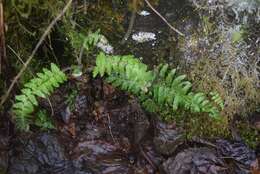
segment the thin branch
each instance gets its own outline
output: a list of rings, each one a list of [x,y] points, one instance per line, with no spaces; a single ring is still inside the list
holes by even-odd
[[[84,42],[81,47],[79,57],[78,55],[77,60],[78,66],[80,66],[81,68],[82,64],[82,59],[85,47],[84,49]]]
[[[23,60],[22,59],[18,54],[11,46],[7,45],[8,48],[13,52],[20,62],[24,65],[25,64]],[[53,117],[54,113],[53,109],[52,104],[49,98],[47,96],[47,100],[50,106],[51,110],[51,113]],[[29,69],[30,74],[34,77],[35,77],[34,73]]]
[[[108,122],[108,126],[111,137],[114,143],[116,143],[116,141],[114,137],[112,132],[111,127],[110,114],[106,114],[107,116]]]
[[[144,0],[147,4],[160,18],[173,30],[177,33],[182,36],[186,36],[184,34],[177,29],[172,26],[158,11],[152,6],[148,0]]]
[[[6,46],[14,53],[14,54],[23,65],[25,64],[23,60],[22,59],[14,49],[9,45]]]
[[[0,105],[1,106],[3,105],[9,96],[15,84],[19,79],[28,66],[31,61],[35,55],[37,51],[54,26],[61,18],[69,8],[73,0],[69,0],[65,7],[64,8],[55,18],[49,25],[41,37],[31,54],[25,63],[20,71],[15,77],[8,89],[5,95],[3,96],[2,97]]]
[[[47,100],[50,106],[51,110],[51,116],[54,116],[54,111],[53,106],[49,98],[47,98]]]

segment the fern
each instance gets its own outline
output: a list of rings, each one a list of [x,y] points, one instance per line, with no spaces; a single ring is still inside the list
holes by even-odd
[[[224,108],[224,103],[220,95],[219,96],[219,92],[218,94],[215,90],[214,92],[210,92],[211,98],[212,101],[223,110]]]
[[[87,36],[82,33],[80,33],[73,31],[71,31],[67,34],[70,40],[70,42],[72,46],[74,49],[79,51],[80,50],[82,46],[88,51],[94,46],[97,45],[98,41],[100,40],[102,36],[99,32],[99,30],[95,31],[97,32],[88,32]]]
[[[148,69],[146,65],[141,63],[140,61],[129,55],[127,56],[107,56],[103,53],[100,53],[97,58],[96,62],[96,66],[93,72],[93,76],[96,77],[99,73],[102,77],[106,74],[110,75],[107,79],[107,81],[117,87],[121,87],[124,90],[126,90],[133,93],[137,95],[141,93],[145,93],[148,92],[148,88],[150,87],[154,77],[152,71],[148,71],[147,68]]]
[[[35,125],[41,128],[41,130],[44,130],[55,129],[55,128],[50,117],[48,117],[46,110],[39,110],[36,114]]]
[[[36,97],[40,97],[45,98],[51,94],[56,88],[60,86],[60,84],[67,80],[66,76],[56,65],[52,63],[51,66],[50,70],[43,68],[43,72],[41,73],[37,73],[37,77],[32,79],[27,83],[25,84],[23,89],[21,90],[22,94],[16,96],[15,99],[15,103],[13,106],[13,111],[15,115],[16,124],[19,129],[27,131],[29,128],[30,123],[32,123],[32,118],[31,114],[33,113],[35,108],[38,104]]]
[[[191,82],[187,81],[185,75],[176,75],[176,69],[171,70],[167,64],[158,66],[152,71],[148,70],[147,66],[132,56],[108,56],[101,52],[97,57],[96,61],[96,65],[93,72],[93,77],[108,75],[106,80],[113,85],[127,91],[131,92],[139,97],[144,107],[148,110],[154,112],[158,111],[163,108],[167,108],[171,107],[174,112],[181,107],[192,112],[204,112],[209,113],[210,116],[217,118],[224,106],[221,98],[218,93],[214,92],[210,93],[212,99],[208,101],[206,94],[202,93],[193,93],[191,90],[192,86]]]

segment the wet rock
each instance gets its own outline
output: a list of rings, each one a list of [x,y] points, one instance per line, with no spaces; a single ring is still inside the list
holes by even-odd
[[[78,174],[82,173],[87,174],[88,170],[82,171],[79,169],[75,168],[74,164],[66,158],[63,147],[59,142],[56,136],[57,135],[44,133],[35,136],[31,138],[21,137],[14,145],[14,149],[10,153],[10,162],[9,169],[8,173],[13,174],[45,174],[49,173],[60,174]]]
[[[71,114],[70,108],[68,105],[65,110],[61,111],[61,115],[62,121],[66,124],[68,124],[70,120]]]
[[[155,145],[156,150],[162,154],[166,155],[170,155],[175,152],[176,148],[181,144],[183,143],[184,139],[184,137],[182,133],[176,129],[174,125],[161,122],[158,121],[155,126],[156,130],[155,131],[155,135],[153,141]]]
[[[230,159],[234,161],[238,169],[234,169],[241,173],[250,173],[250,169],[252,168],[256,168],[257,162],[256,155],[254,151],[252,150],[242,142],[230,142],[226,140],[217,140],[217,144],[219,153],[225,157],[226,159]]]
[[[159,16],[150,10],[152,9],[144,7],[136,17],[134,21],[134,24],[130,34],[130,37],[125,43],[123,50],[118,50],[119,54],[128,54],[130,52],[141,59],[146,63],[153,65],[159,63],[158,57],[167,57],[168,55],[169,42],[166,41],[168,36],[170,32],[168,30],[167,26],[161,19]],[[166,1],[162,1],[155,7],[164,17],[165,11],[162,12],[162,9],[165,9],[169,4],[166,5]],[[125,26],[125,31],[127,31],[129,24],[129,20],[124,20],[128,22]],[[175,5],[171,5],[171,7],[173,6]],[[131,16],[126,16],[129,17]]]
[[[79,95],[76,97],[75,104],[75,111],[79,116],[80,117],[85,116],[88,111],[89,102],[88,101],[88,97],[84,95]]]
[[[78,143],[74,150],[74,160],[83,162],[82,165],[91,168],[92,172],[102,174],[111,173],[115,174],[128,173],[132,170],[130,164],[131,164],[128,159],[125,153],[120,150],[119,146],[116,145],[105,141],[97,140],[93,140],[91,141],[85,141]]]
[[[229,172],[225,169],[224,165],[224,161],[220,158],[216,156],[216,152],[214,150],[207,148],[191,148],[179,153],[178,153],[176,157],[172,157],[167,160],[167,161],[163,163],[162,168],[163,171],[167,174],[226,174]]]
[[[119,96],[116,95],[117,91],[106,85],[104,92],[104,100],[95,101],[93,114],[94,118],[92,120],[88,120],[85,124],[85,128],[78,133],[77,144],[73,146],[71,154],[73,161],[77,161],[80,166],[84,166],[90,169],[94,173],[99,173],[103,174],[110,173],[116,174],[131,173],[154,173],[155,169],[151,165],[141,154],[139,150],[139,144],[144,143],[142,141],[146,135],[150,125],[146,115],[136,100],[125,100],[127,96],[123,95]],[[149,144],[143,147],[143,151],[149,155],[152,159],[156,157],[156,161],[158,161],[156,153]],[[124,102],[118,102],[118,100],[123,100],[117,97],[124,97]]]
[[[150,165],[152,168],[157,170],[160,165],[161,165],[164,160],[165,162],[165,159],[161,154],[157,152],[152,142],[153,141],[147,141],[143,143],[142,144],[140,147],[140,151],[143,158],[150,163]]]
[[[148,129],[149,129],[150,125],[149,121],[145,113],[142,109],[137,100],[131,100],[131,101],[122,107],[113,109],[110,112],[111,121],[110,122],[111,126],[111,130],[116,134],[120,133],[120,134],[125,136],[129,138],[131,142],[132,143],[136,144],[140,143],[140,142],[146,134]]]
[[[133,122],[134,126],[134,138],[135,144],[136,144],[140,143],[143,138],[146,134],[149,127],[150,127],[150,123],[146,115],[139,104],[136,100],[135,100],[131,102],[131,107],[134,112]]]

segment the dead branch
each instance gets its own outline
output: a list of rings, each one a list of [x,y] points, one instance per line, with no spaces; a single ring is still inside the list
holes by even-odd
[[[177,33],[182,36],[186,36],[184,34],[177,29],[172,26],[158,11],[152,6],[148,0],[144,0],[147,4],[160,18],[173,30]]]

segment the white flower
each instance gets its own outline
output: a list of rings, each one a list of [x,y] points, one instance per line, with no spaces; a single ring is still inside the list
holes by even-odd
[[[139,32],[137,33],[136,33],[132,35],[132,39],[140,43],[148,42],[149,41],[156,40],[156,35],[154,33],[150,32]]]
[[[102,50],[106,53],[108,54],[112,54],[114,52],[114,48],[109,44],[107,39],[103,36],[102,35],[99,41],[96,46]]]
[[[150,12],[144,10],[140,12],[139,15],[143,16],[147,16],[150,15]]]

